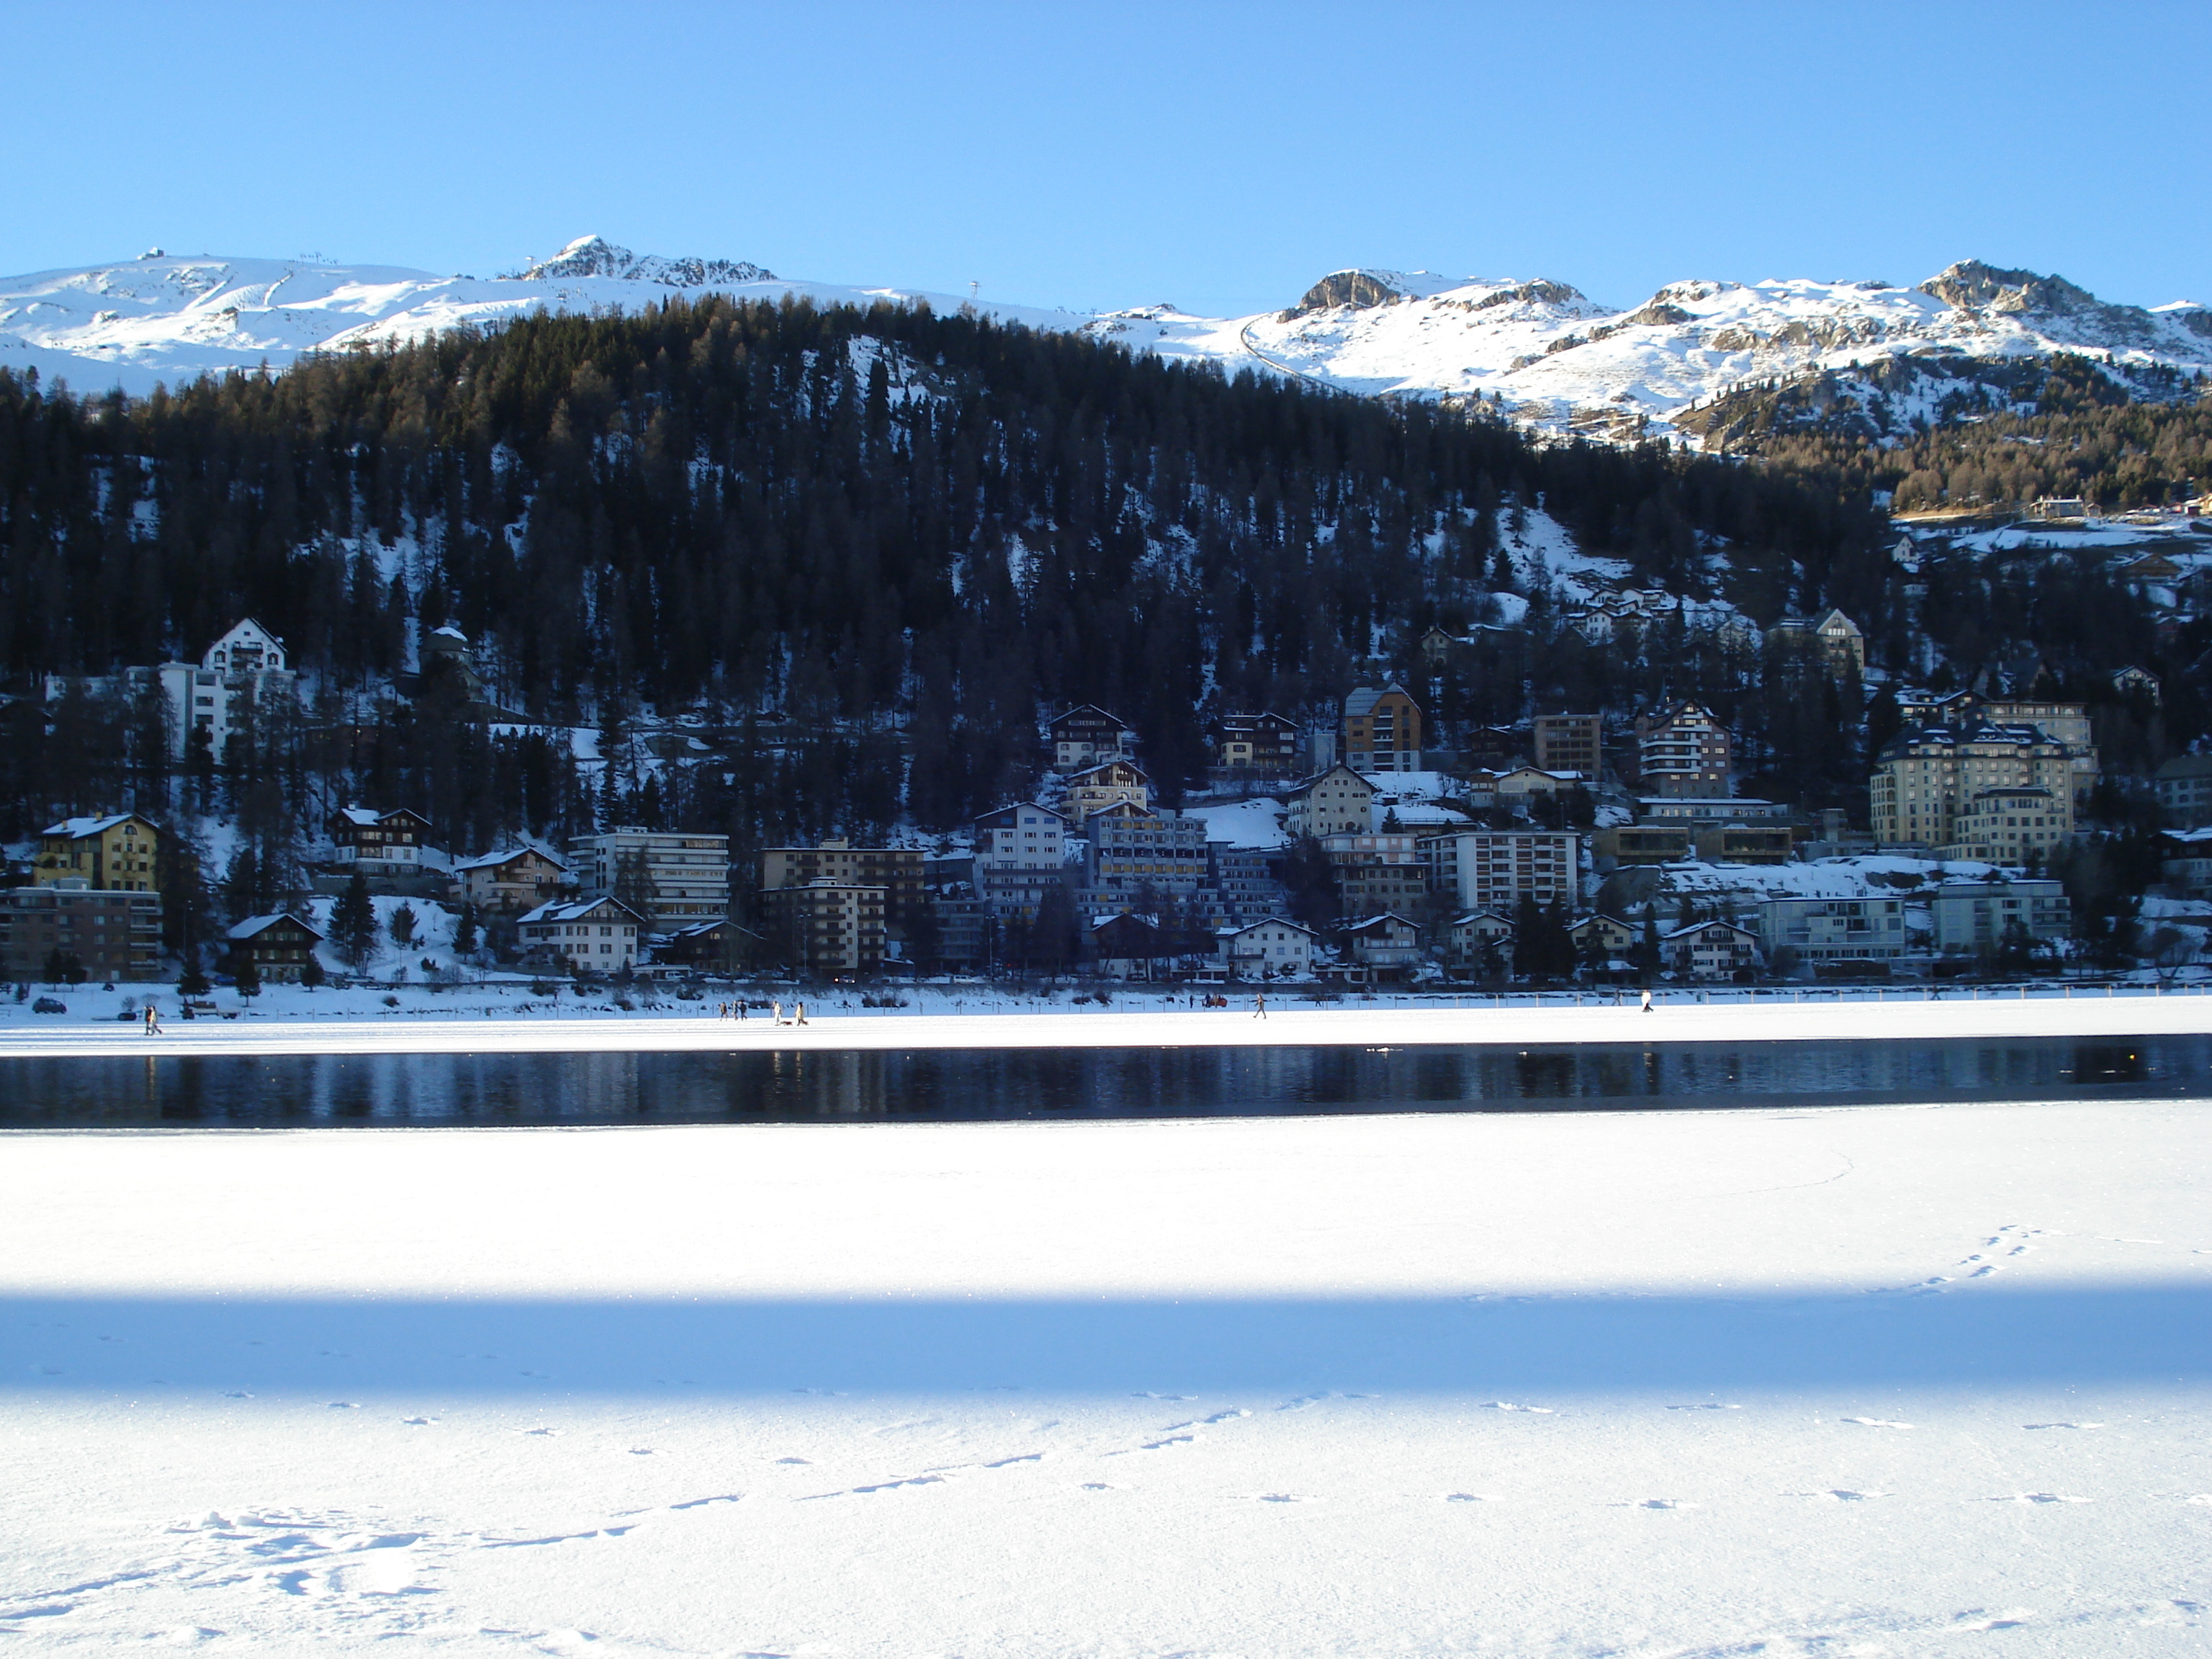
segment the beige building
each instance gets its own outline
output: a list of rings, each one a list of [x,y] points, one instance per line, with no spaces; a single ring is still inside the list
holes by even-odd
[[[483,910],[521,911],[559,896],[573,880],[567,861],[544,848],[527,842],[456,864],[453,872],[461,888],[461,898]]]
[[[1649,795],[1680,798],[1723,798],[1731,793],[1731,744],[1729,732],[1708,709],[1686,701],[1658,714],[1638,717],[1635,730],[1642,791]]]
[[[1978,794],[1991,790],[2034,788],[2049,792],[2051,805],[2030,814],[2047,820],[2033,828],[2051,838],[2040,845],[2052,846],[2072,836],[2074,757],[2067,747],[2031,725],[1984,725],[1971,728],[1930,726],[1902,734],[1883,750],[1870,783],[1872,826],[1877,844],[1942,847],[1960,842],[1959,822]],[[1983,823],[1997,809],[1985,807],[1978,822]]]
[[[2077,800],[2084,800],[2098,781],[2100,766],[2092,720],[2086,704],[2027,699],[1984,700],[1978,707],[1982,720],[1998,725],[2033,725],[2069,750],[2072,793]]]
[[[773,949],[780,949],[794,971],[812,974],[873,974],[880,969],[885,953],[887,893],[884,886],[841,882],[824,878],[799,885],[763,890],[759,896],[763,930]]]
[[[1938,858],[1981,861],[2006,866],[2020,866],[2045,857],[2071,834],[2071,803],[2063,793],[2036,787],[2003,787],[1977,791],[1954,819],[1954,840],[1936,848]]]
[[[157,862],[159,832],[150,822],[134,813],[97,817],[71,817],[43,830],[32,874],[37,886],[69,885],[114,891],[158,892]]]
[[[885,894],[884,921],[887,938],[902,939],[925,903],[925,856],[919,848],[855,848],[845,838],[833,838],[815,848],[771,848],[761,853],[760,885],[764,889],[803,887],[824,879],[839,884],[881,887]]]
[[[1079,830],[1091,814],[1123,801],[1144,811],[1151,811],[1151,793],[1148,777],[1129,760],[1112,760],[1073,774],[1067,781],[1059,809],[1073,828]]]
[[[1373,804],[1376,790],[1355,771],[1340,763],[1289,794],[1285,828],[1291,837],[1318,837],[1341,833],[1364,834],[1371,832],[1375,820]]]
[[[1342,710],[1341,752],[1345,764],[1359,773],[1419,770],[1421,765],[1422,717],[1419,708],[1402,688],[1393,684],[1379,690],[1365,688],[1357,690],[1346,698]]]

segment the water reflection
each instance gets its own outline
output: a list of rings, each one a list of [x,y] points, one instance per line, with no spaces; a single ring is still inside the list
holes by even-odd
[[[0,1125],[513,1124],[864,1119],[979,1120],[1062,1116],[1123,1117],[1449,1110],[1499,1111],[1966,1099],[2020,1099],[2198,1094],[2212,1072],[2212,1036],[2087,1042],[2063,1038],[1953,1042],[1540,1046],[754,1052],[724,1054],[617,1053],[234,1058],[9,1060],[0,1062]]]

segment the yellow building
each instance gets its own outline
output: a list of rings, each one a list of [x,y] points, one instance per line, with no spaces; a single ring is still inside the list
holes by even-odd
[[[1968,801],[1955,820],[1954,840],[1936,848],[1939,858],[1978,860],[2005,866],[2025,866],[2032,857],[2040,860],[2071,832],[2071,804],[2063,793],[2037,787],[2003,787],[1979,791]]]
[[[2035,844],[2048,848],[2073,835],[2073,754],[2033,726],[1986,724],[1969,728],[1932,726],[1902,734],[1883,750],[1870,783],[1872,826],[1878,844],[1945,847],[1960,841],[1961,819],[1984,791],[2039,788],[2049,792],[2050,804],[2028,814],[2045,821],[2034,827],[2049,839]],[[1984,824],[1990,815],[2019,817],[2017,807],[2006,812],[1984,805],[1976,821]]]
[[[45,829],[33,870],[35,886],[81,886],[94,890],[136,892],[158,892],[157,854],[160,833],[151,823],[134,813],[100,817],[71,817]]]

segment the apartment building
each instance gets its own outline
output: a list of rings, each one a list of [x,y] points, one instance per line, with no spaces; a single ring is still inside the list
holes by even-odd
[[[134,813],[68,818],[44,829],[32,868],[34,886],[70,885],[112,891],[158,892],[157,861],[160,832],[149,821]]]
[[[72,962],[93,982],[151,981],[158,976],[161,941],[161,900],[153,891],[95,889],[74,882],[14,889],[0,895],[0,972],[20,983],[46,978],[50,963]]]
[[[572,838],[567,852],[580,896],[614,897],[629,907],[651,933],[670,933],[701,921],[720,920],[730,914],[729,839],[726,836],[682,831],[652,831],[639,826],[622,826],[608,831]]]
[[[1967,800],[1954,823],[1954,840],[1936,848],[1937,857],[2017,866],[2041,860],[2071,833],[2071,803],[2046,787],[2011,787],[1979,790]]]
[[[2178,757],[2161,764],[2155,776],[2155,787],[2162,816],[2170,826],[2186,829],[2212,824],[2212,755],[2192,754]]]
[[[1431,872],[1431,886],[1451,895],[1455,907],[1465,911],[1494,910],[1510,916],[1523,896],[1546,906],[1562,902],[1571,908],[1580,898],[1580,836],[1569,831],[1476,830],[1422,837],[1418,844]]]
[[[1245,979],[1304,975],[1310,971],[1318,939],[1311,929],[1279,917],[1223,930],[1216,935],[1216,951],[1226,968],[1236,976]]]
[[[1542,772],[1577,774],[1582,779],[1594,782],[1600,777],[1602,763],[1602,720],[1600,714],[1561,714],[1535,716],[1530,726],[1534,766]]]
[[[1021,870],[1058,870],[1066,861],[1068,821],[1063,815],[1049,808],[1022,801],[980,815],[973,822],[974,855],[977,869]]]
[[[1293,792],[1288,796],[1285,829],[1292,838],[1317,837],[1337,833],[1365,833],[1373,830],[1375,788],[1350,767],[1340,763],[1331,767]]]
[[[800,973],[869,975],[879,971],[885,956],[888,890],[882,885],[842,882],[824,877],[798,885],[764,889],[758,896],[764,932],[773,948],[781,948],[791,967]]]
[[[1054,759],[1054,769],[1063,774],[1091,768],[1110,761],[1132,759],[1136,752],[1136,737],[1119,718],[1096,706],[1086,704],[1061,714],[1048,723],[1049,739]]]
[[[760,884],[764,890],[802,886],[824,879],[839,884],[882,887],[884,890],[887,938],[902,939],[925,902],[926,872],[924,854],[918,848],[854,848],[847,838],[832,838],[814,848],[770,848],[761,852]]]
[[[1943,846],[1957,842],[1959,820],[1976,795],[1985,790],[2027,787],[2049,791],[2052,804],[2039,816],[2059,820],[2039,828],[2057,831],[2053,842],[2069,837],[2073,830],[2073,757],[2068,749],[2033,725],[1982,725],[1966,727],[1932,726],[1902,733],[1882,750],[1869,785],[1872,827],[1878,844]]]
[[[1900,900],[1869,898],[1844,899],[1794,897],[1768,899],[1759,907],[1759,940],[1771,958],[1777,951],[1788,948],[1802,961],[1882,960],[1900,956],[1905,947],[1904,906]]]
[[[2061,883],[2053,878],[2010,882],[1948,884],[1935,890],[1929,900],[1935,947],[1946,953],[1971,953],[1990,950],[2004,943],[2008,930],[2015,925],[2030,942],[2052,942],[2067,939],[2071,930],[2070,906]]]
[[[1228,771],[1281,775],[1294,775],[1303,768],[1303,732],[1295,721],[1271,712],[1224,714],[1216,723],[1212,734],[1216,765]]]
[[[1635,723],[1635,737],[1641,787],[1645,793],[1662,797],[1726,797],[1732,792],[1732,749],[1729,732],[1710,711],[1692,702],[1683,702],[1661,712],[1638,717]]]
[[[421,870],[431,827],[426,817],[409,808],[385,809],[347,805],[331,813],[325,826],[337,852],[337,861],[366,875],[389,876],[412,874]]]
[[[1082,830],[1091,815],[1123,802],[1141,811],[1150,811],[1151,793],[1148,776],[1131,762],[1114,759],[1069,775],[1059,808],[1073,830]]]
[[[1421,765],[1422,712],[1402,687],[1394,684],[1379,689],[1360,688],[1346,697],[1342,708],[1340,753],[1344,763],[1358,773],[1419,770]]]
[[[1419,836],[1406,832],[1338,833],[1320,837],[1320,844],[1335,874],[1345,915],[1357,916],[1394,911],[1419,915],[1431,890],[1430,869],[1422,856]]]
[[[1162,895],[1189,896],[1206,885],[1211,871],[1205,821],[1173,812],[1147,813],[1119,806],[1094,815],[1086,824],[1087,846],[1084,886],[1101,902],[1130,898],[1146,886]]]

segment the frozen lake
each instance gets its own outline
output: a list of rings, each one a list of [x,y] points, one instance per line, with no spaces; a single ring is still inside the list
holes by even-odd
[[[795,1049],[234,1054],[189,1049],[165,1057],[1,1058],[0,1125],[61,1127],[343,1124],[516,1126],[874,1119],[942,1121],[1063,1117],[1120,1118],[1884,1103],[1912,1101],[2184,1097],[2212,1091],[2212,1036],[2130,1036],[1474,1044]]]

